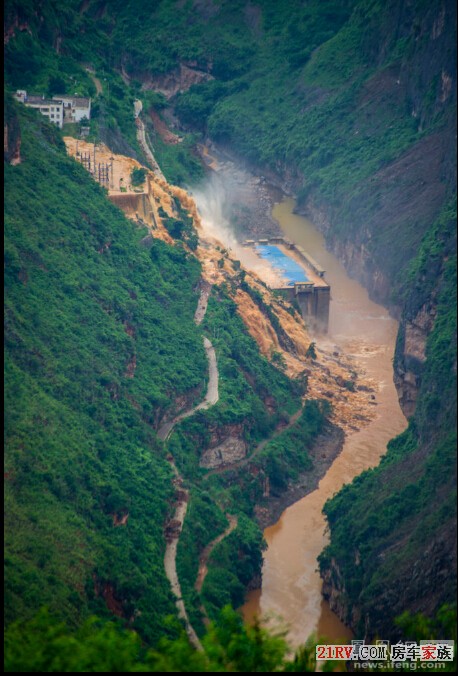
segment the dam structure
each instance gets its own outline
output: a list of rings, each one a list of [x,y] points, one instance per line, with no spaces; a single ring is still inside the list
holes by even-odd
[[[281,292],[284,297],[292,303],[296,302],[307,325],[313,330],[324,333],[328,331],[330,295],[330,287],[324,278],[325,270],[301,247],[282,237],[272,237],[267,239],[251,240],[246,240],[243,246],[253,248],[258,256],[269,263],[276,273],[279,281],[274,285],[270,281],[269,286],[273,289]]]

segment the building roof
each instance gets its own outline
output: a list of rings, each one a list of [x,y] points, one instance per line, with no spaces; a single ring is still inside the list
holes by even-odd
[[[73,98],[73,103],[75,107],[87,107],[90,105],[91,99],[89,98]]]
[[[91,99],[87,97],[76,97],[69,95],[56,95],[52,98],[58,101],[66,100],[71,101],[74,107],[81,107],[85,108],[89,106]]]
[[[42,98],[41,96],[31,95],[30,95],[26,97],[25,103],[33,104],[46,105],[55,105],[61,103],[61,102],[51,99]]]
[[[269,262],[273,268],[277,270],[286,281],[287,286],[292,286],[298,282],[304,283],[310,281],[304,269],[294,259],[290,257],[275,245],[271,245],[257,244],[256,249],[261,257]],[[259,240],[260,243],[265,240]]]

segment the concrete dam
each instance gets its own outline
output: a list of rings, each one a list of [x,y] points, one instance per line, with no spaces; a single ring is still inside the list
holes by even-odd
[[[330,287],[324,278],[325,270],[301,247],[282,237],[274,237],[269,239],[249,240],[244,241],[244,247],[253,248],[259,257],[268,262],[273,269],[278,273],[278,284],[269,283],[270,287],[281,292],[286,299],[298,305],[304,319],[309,327],[313,330],[326,333],[328,329],[330,296]]]

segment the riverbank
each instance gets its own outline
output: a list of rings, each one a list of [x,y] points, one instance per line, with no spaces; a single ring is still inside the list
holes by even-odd
[[[296,481],[290,483],[286,491],[278,496],[271,495],[261,504],[255,506],[255,517],[259,526],[264,529],[275,524],[285,509],[306,496],[317,488],[320,481],[334,461],[341,452],[344,444],[345,435],[342,429],[332,423],[328,423],[324,432],[320,434],[313,446],[308,452],[313,464],[312,469],[300,474]]]

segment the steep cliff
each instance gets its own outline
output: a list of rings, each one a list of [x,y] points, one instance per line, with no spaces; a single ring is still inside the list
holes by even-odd
[[[343,113],[352,123],[352,135],[364,137],[369,148],[380,133],[385,145],[379,166],[372,165],[368,157],[363,162],[369,170],[362,180],[352,181],[347,192],[338,191],[331,204],[324,191],[314,187],[312,181],[302,205],[302,209],[323,210],[328,220],[327,234],[330,245],[337,251],[349,270],[365,284],[375,298],[386,303],[396,304],[399,299],[399,289],[405,284],[405,270],[408,262],[417,252],[423,236],[438,215],[442,206],[454,189],[456,178],[456,165],[454,152],[456,89],[455,61],[456,9],[454,3],[446,2],[426,7],[414,2],[390,2],[372,12],[355,12],[352,23],[362,37],[359,47],[359,56],[364,62],[367,75],[357,84],[351,110]],[[392,139],[390,130],[407,121],[409,116],[414,133]],[[330,62],[325,53],[321,59],[317,52],[315,69],[329,68]],[[350,171],[355,158],[348,157]]]
[[[341,257],[350,273],[363,282],[374,298],[389,305],[401,321],[395,357],[395,377],[404,412],[412,419],[407,433],[391,443],[387,457],[379,468],[362,476],[326,506],[331,532],[331,545],[320,560],[325,594],[342,618],[367,636],[400,637],[393,618],[406,608],[432,615],[443,602],[454,599],[456,562],[453,534],[456,517],[454,455],[456,421],[454,387],[456,382],[454,288],[453,267],[456,260],[455,211],[456,6],[448,1],[432,5],[408,0],[384,3],[354,2],[349,20],[306,59],[300,71],[289,72],[288,87],[281,81],[282,67],[276,63],[271,74],[259,73],[243,88],[218,96],[207,114],[209,133],[281,180],[286,188],[299,194],[299,209],[311,217],[325,232],[329,246]],[[177,100],[178,110],[189,124],[199,104],[197,88]],[[268,29],[273,16],[264,10],[264,26]],[[216,90],[206,85],[208,95]]]
[[[4,102],[4,161],[5,161],[12,165],[19,164],[21,160],[20,153],[21,141],[20,126],[14,109],[8,97],[5,97]]]
[[[59,131],[36,112],[10,102],[22,137],[20,165],[5,164],[5,397],[6,437],[5,468],[5,621],[28,618],[43,604],[65,621],[78,625],[90,612],[109,617],[113,611],[151,642],[159,637],[165,616],[175,610],[161,562],[164,544],[162,529],[174,489],[161,444],[154,433],[153,422],[193,387],[202,388],[207,365],[200,335],[192,320],[200,265],[160,241],[154,264],[149,251],[138,243],[142,235],[107,199],[103,189],[67,154]]]
[[[424,303],[419,295],[400,334],[398,356],[402,353],[410,373],[415,373],[413,363],[423,364],[415,413],[406,432],[389,444],[387,453],[379,467],[364,473],[324,506],[331,532],[331,543],[320,557],[320,569],[324,581],[323,592],[337,613],[361,635],[368,637],[381,636],[394,640],[403,634],[395,625],[394,618],[406,609],[432,616],[443,603],[454,603],[456,591],[456,311],[456,253],[445,253],[439,237],[432,294],[426,294],[435,300]],[[434,251],[428,241],[423,249],[424,259],[413,273],[416,288],[424,288]],[[447,247],[453,240],[454,222],[449,211],[447,217],[450,240],[444,239]],[[432,327],[426,339],[427,328],[431,323]]]
[[[174,100],[175,108],[184,122],[204,129],[216,140],[227,145],[299,196],[298,210],[310,216],[324,232],[329,246],[341,257],[349,272],[365,285],[373,298],[388,305],[399,318],[406,308],[406,278],[409,262],[416,256],[425,236],[454,192],[456,180],[455,140],[456,136],[456,6],[449,0],[432,5],[413,0],[392,0],[387,3],[357,1],[345,4],[331,18],[315,2],[305,9],[292,2],[289,13],[262,2],[258,8],[258,31],[245,19],[238,33],[250,33],[256,49],[247,61],[247,72],[238,81],[232,76],[194,87]],[[423,359],[420,345],[431,331],[435,300],[413,324],[413,316],[402,320],[401,333],[407,337],[406,359],[417,366],[415,375],[397,355],[397,380],[402,404],[407,415],[413,414]],[[231,27],[231,15],[224,2],[206,28],[210,34],[225,18]],[[224,36],[234,41],[230,26]],[[324,23],[329,32],[325,35],[319,31]],[[206,67],[212,72],[211,60]]]

